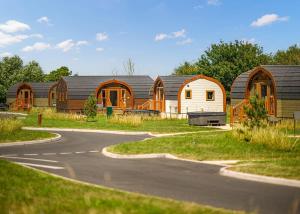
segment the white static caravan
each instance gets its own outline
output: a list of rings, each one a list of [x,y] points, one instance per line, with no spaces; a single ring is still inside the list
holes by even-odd
[[[185,76],[161,76],[157,77],[153,87],[153,109],[160,111],[163,117],[180,117],[178,118],[186,117],[188,112],[226,112],[226,93],[224,88],[220,82],[213,78],[202,75],[187,75]]]

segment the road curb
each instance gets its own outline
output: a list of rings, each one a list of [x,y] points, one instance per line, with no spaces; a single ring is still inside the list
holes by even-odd
[[[254,181],[259,182],[274,184],[278,185],[282,185],[287,186],[296,187],[300,188],[300,181],[291,179],[280,178],[268,176],[259,175],[241,172],[234,171],[228,169],[232,166],[226,166],[222,168],[221,168],[219,173],[221,174],[219,175],[231,177],[239,179]]]
[[[45,143],[54,142],[59,140],[63,137],[59,134],[55,133],[52,133],[56,135],[55,137],[44,139],[39,140],[25,141],[12,142],[6,143],[0,143],[0,147],[16,146],[25,145],[34,144]]]
[[[151,135],[151,136],[153,135],[147,132],[138,132],[120,131],[106,130],[88,129],[79,129],[61,128],[47,128],[27,127],[23,127],[24,130],[29,130],[46,131],[56,131],[73,132],[83,132],[98,133],[111,134],[128,135]]]
[[[253,181],[273,184],[280,185],[295,187],[296,187],[300,188],[300,181],[296,180],[266,176],[252,174],[233,171],[228,169],[228,168],[233,167],[228,164],[234,164],[238,162],[238,160],[231,160],[209,161],[199,161],[187,159],[180,158],[174,155],[167,153],[149,154],[127,155],[123,155],[114,153],[107,151],[108,146],[102,149],[102,154],[108,157],[118,159],[136,159],[159,158],[163,158],[172,159],[191,162],[205,164],[209,164],[213,165],[222,166],[222,167],[219,172],[220,175],[234,178]]]
[[[106,147],[102,149],[102,153],[103,155],[111,158],[120,159],[143,159],[160,158],[164,158],[168,159],[179,160],[183,161],[196,163],[207,164],[222,166],[228,166],[228,164],[232,164],[238,162],[238,160],[230,160],[210,161],[200,161],[188,159],[181,158],[171,154],[167,153],[160,153],[144,154],[130,155],[126,155],[118,154],[107,151],[107,148],[109,147]]]
[[[207,130],[191,132],[167,133],[160,133],[162,134],[157,133],[157,134],[150,132],[130,131],[126,131],[108,130],[88,129],[84,129],[64,128],[56,128],[38,127],[24,127],[21,129],[28,130],[47,131],[55,131],[74,132],[78,132],[97,133],[110,134],[129,135],[148,135],[154,137],[161,137],[174,136],[187,134],[202,133],[222,132],[227,131],[227,130],[218,129],[212,130]]]

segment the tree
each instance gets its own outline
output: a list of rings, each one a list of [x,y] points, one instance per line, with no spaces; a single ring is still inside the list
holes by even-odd
[[[64,66],[61,66],[61,67],[57,69],[52,71],[47,75],[46,74],[45,81],[49,82],[52,81],[58,81],[61,77],[66,76],[70,76],[72,75],[72,71],[70,71],[68,67]]]
[[[85,102],[84,109],[84,114],[87,116],[87,120],[91,119],[94,120],[94,119],[97,115],[97,100],[94,94],[92,94],[87,98],[89,99]]]
[[[132,76],[130,75],[134,75],[135,71],[135,65],[131,58],[130,57],[126,63],[123,63],[124,72],[129,75]]]
[[[265,108],[264,100],[259,98],[257,94],[254,96],[250,97],[249,101],[249,105],[245,105],[244,108],[245,113],[247,117],[247,119],[244,123],[245,126],[251,129],[255,128],[259,128],[262,126],[263,122],[267,117],[267,111]]]
[[[294,46],[291,46],[285,51],[280,50],[275,53],[273,60],[274,64],[287,65],[300,65],[300,47],[296,45],[292,45]]]
[[[194,64],[189,62],[185,62],[182,64],[178,66],[180,67],[175,68],[175,72],[173,72],[177,75],[183,75],[196,74],[199,70],[199,68]]]
[[[0,102],[5,102],[7,89],[11,86],[20,81],[21,73],[23,67],[23,63],[22,59],[18,56],[13,56],[11,57],[4,57],[0,62]]]
[[[238,75],[253,68],[254,67],[263,64],[268,64],[271,60],[271,55],[263,54],[263,48],[258,45],[236,40],[237,41],[226,43],[222,41],[216,44],[212,44],[201,56],[195,63],[190,65],[186,64],[187,69],[184,71],[192,71],[183,73],[186,74],[202,74],[218,79],[222,83],[228,93],[233,81]],[[175,68],[175,74],[181,75],[182,71],[177,71],[177,73]]]
[[[44,76],[45,76],[43,71],[39,64],[35,61],[31,61],[21,69],[19,80],[23,82],[43,82],[44,80]]]

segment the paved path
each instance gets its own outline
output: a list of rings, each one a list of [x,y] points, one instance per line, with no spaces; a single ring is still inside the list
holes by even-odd
[[[114,144],[129,141],[134,141],[141,140],[150,136],[145,135],[133,136],[92,133],[59,132],[63,137],[59,142],[53,143],[7,147],[0,148],[0,155],[5,155],[6,159],[35,167],[42,170],[78,180],[120,189],[181,200],[188,201],[236,210],[257,211],[260,213],[300,213],[300,188],[295,188],[248,181],[225,177],[219,175],[220,166],[164,159],[150,159],[128,160],[113,159],[103,156],[101,152],[102,148]]]

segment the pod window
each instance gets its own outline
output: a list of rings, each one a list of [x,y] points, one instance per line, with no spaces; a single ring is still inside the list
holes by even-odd
[[[192,91],[190,90],[185,90],[185,99],[192,99]]]
[[[215,99],[215,91],[208,90],[210,91],[206,91],[206,101],[214,101]]]

